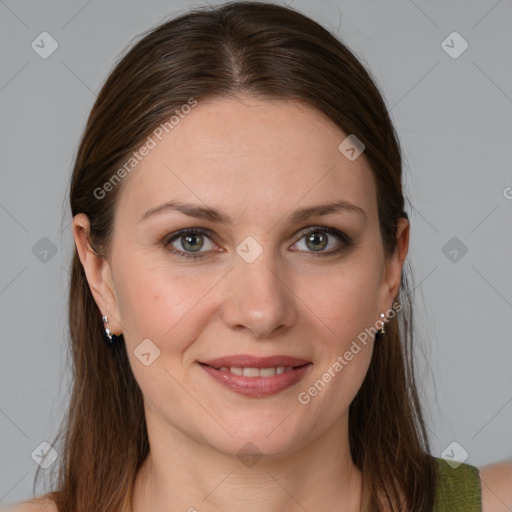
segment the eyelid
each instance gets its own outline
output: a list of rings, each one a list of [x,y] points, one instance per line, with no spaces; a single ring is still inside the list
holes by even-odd
[[[342,231],[336,228],[324,225],[318,226],[309,226],[300,230],[293,235],[294,238],[297,238],[293,245],[294,245],[307,235],[318,232],[323,232],[341,241],[342,247],[334,250],[326,251],[304,251],[314,256],[323,256],[336,255],[353,244],[352,238]],[[196,227],[194,228],[186,228],[172,233],[164,238],[162,242],[165,249],[185,259],[198,259],[207,257],[212,252],[221,252],[223,251],[204,251],[190,252],[177,249],[169,249],[168,246],[175,240],[190,233],[204,235],[210,239],[214,244],[215,233],[207,228],[202,228]],[[294,250],[294,252],[304,252],[299,250]]]
[[[352,243],[352,238],[344,232],[339,229],[325,225],[321,226],[312,226],[305,229],[299,232],[300,236],[299,240],[306,235],[320,231],[324,232],[338,238],[341,238],[344,243],[348,244]]]
[[[209,251],[198,251],[197,253],[184,251],[179,250],[175,249],[171,251],[168,247],[173,241],[178,240],[182,237],[188,234],[200,234],[207,237],[214,243],[215,243],[213,239],[215,235],[211,230],[204,228],[186,228],[172,233],[163,238],[162,245],[171,252],[180,253],[184,253],[189,255],[193,255],[201,252],[205,253]]]

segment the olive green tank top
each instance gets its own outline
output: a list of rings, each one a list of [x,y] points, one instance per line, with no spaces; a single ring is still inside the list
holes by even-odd
[[[436,495],[433,512],[482,512],[481,482],[478,468],[468,464],[463,463],[459,466],[455,468],[451,466],[443,459],[437,457],[438,475],[438,481],[436,491]]]

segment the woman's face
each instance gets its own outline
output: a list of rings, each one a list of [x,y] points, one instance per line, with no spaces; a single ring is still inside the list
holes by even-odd
[[[126,178],[118,198],[111,250],[103,275],[114,293],[94,293],[103,314],[108,314],[111,331],[124,334],[131,366],[144,396],[148,422],[224,452],[236,454],[248,441],[262,454],[287,454],[346,424],[349,405],[363,382],[371,356],[373,337],[367,336],[366,345],[360,341],[365,330],[379,326],[379,313],[388,311],[397,292],[405,250],[386,261],[380,236],[374,179],[363,155],[351,161],[337,148],[347,135],[312,108],[295,102],[258,100],[245,96],[200,102],[165,135]],[[216,369],[203,364],[209,361],[243,355],[257,359],[214,362]],[[324,208],[333,202],[346,204],[338,208]],[[273,366],[266,370],[236,369]],[[185,228],[201,231],[180,234]],[[302,369],[290,369],[306,362]]]

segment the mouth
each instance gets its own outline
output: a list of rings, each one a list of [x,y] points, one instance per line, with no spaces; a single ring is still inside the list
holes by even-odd
[[[244,366],[239,363],[234,363],[240,366],[215,365],[214,364],[199,362],[200,367],[211,377],[217,382],[234,392],[245,396],[258,398],[270,396],[280,392],[298,383],[305,375],[309,370],[313,363],[302,360],[296,360],[301,364],[293,365],[290,364],[286,365],[281,364],[273,366],[260,360],[252,366]]]
[[[231,366],[233,367],[223,366],[218,367],[202,363],[198,363],[222,372],[228,372],[235,375],[251,378],[260,377],[271,377],[292,371],[293,370],[306,366],[313,363],[307,363],[297,366],[287,366],[265,367],[260,368],[254,367],[241,367]]]

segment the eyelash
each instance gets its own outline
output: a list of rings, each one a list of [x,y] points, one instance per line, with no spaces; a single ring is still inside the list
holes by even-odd
[[[322,252],[316,253],[312,251],[305,251],[310,253],[316,257],[324,257],[338,254],[347,249],[352,245],[352,239],[344,233],[334,228],[323,226],[325,227],[313,227],[301,233],[300,237],[296,243],[305,237],[314,233],[322,233],[336,237],[344,244],[341,248],[327,252]],[[163,241],[164,248],[170,252],[177,255],[181,258],[188,259],[201,259],[207,256],[203,253],[197,252],[197,253],[178,250],[169,247],[172,242],[187,234],[198,234],[205,235],[211,239],[211,233],[207,230],[200,228],[188,228],[172,234]]]

